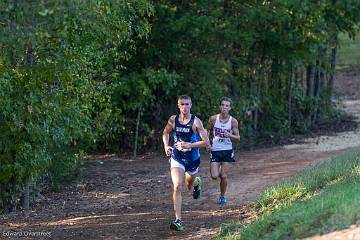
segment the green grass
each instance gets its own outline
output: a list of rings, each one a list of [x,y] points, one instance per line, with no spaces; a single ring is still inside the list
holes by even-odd
[[[259,200],[250,209],[255,212],[253,219],[255,219],[251,224],[239,223],[230,223],[222,226],[219,236],[214,239],[296,239],[329,232],[336,230],[342,229],[354,223],[360,223],[360,147],[351,151],[322,162],[313,167],[306,170],[282,183],[267,190]]]
[[[339,39],[340,37],[340,46],[338,50],[337,59],[339,65],[360,65],[360,36],[359,32],[355,38],[356,39],[351,39],[345,34],[340,34]]]

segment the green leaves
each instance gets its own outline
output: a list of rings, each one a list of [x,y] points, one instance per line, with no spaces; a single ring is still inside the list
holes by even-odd
[[[140,73],[134,73],[126,77],[120,78],[118,82],[114,83],[113,88],[114,88],[113,99],[126,111],[132,110],[136,110],[140,108],[145,109],[151,107],[153,107],[156,102],[156,97],[163,95],[169,95],[176,85],[177,80],[181,78],[175,73],[170,73],[163,69],[156,70],[151,68],[147,68],[149,69],[145,69]]]
[[[1,119],[0,130],[0,172],[4,174],[0,181],[3,187],[0,193],[0,210],[3,198],[11,188],[10,179],[15,179],[20,188],[24,179],[29,176],[35,180],[46,174],[56,181],[63,181],[69,173],[75,174],[77,160],[83,151],[92,147],[103,128],[97,129],[98,124],[106,121],[113,109],[110,103],[111,94],[110,87],[124,72],[126,62],[130,60],[136,47],[136,41],[147,36],[150,30],[147,17],[152,15],[151,5],[146,1],[124,1],[120,0],[106,1],[65,1],[44,2],[34,1],[17,2],[1,0],[0,7],[0,22],[3,26],[0,30],[0,44],[1,48],[0,63],[0,115]],[[117,114],[122,111],[114,111]]]
[[[204,120],[218,110],[218,101],[224,94],[234,99],[232,114],[244,123],[242,135],[245,140],[264,135],[284,134],[309,128],[314,121],[316,112],[326,90],[313,87],[327,84],[324,76],[330,71],[329,50],[336,45],[336,35],[340,30],[351,34],[359,20],[360,4],[356,1],[320,1],[280,0],[263,2],[245,1],[175,1],[161,0],[151,4],[146,0],[109,0],[85,1],[81,0],[29,1],[17,1],[5,0],[0,2],[0,147],[0,171],[10,171],[3,183],[8,184],[9,178],[16,177],[21,182],[24,175],[29,174],[34,177],[49,173],[64,172],[62,168],[76,170],[73,166],[80,152],[90,148],[109,148],[120,145],[123,151],[131,148],[135,125],[134,120],[139,116],[140,147],[157,147],[162,128],[169,115],[177,111],[176,100],[178,95],[186,93],[193,97],[194,105],[192,111]],[[291,115],[297,115],[296,122]]]

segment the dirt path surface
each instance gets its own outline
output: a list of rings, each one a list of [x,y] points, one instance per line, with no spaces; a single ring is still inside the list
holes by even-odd
[[[360,238],[360,226],[358,225],[353,225],[348,228],[340,231],[337,231],[325,234],[321,236],[317,236],[304,239],[305,240],[359,240]]]
[[[356,145],[360,145],[360,135],[358,130],[330,136],[319,137],[305,140],[305,144],[268,148],[236,153],[237,161],[229,171],[228,204],[222,208],[215,203],[218,197],[218,182],[213,180],[209,176],[208,154],[203,152],[200,174],[203,178],[203,196],[197,200],[193,200],[190,192],[183,192],[183,218],[186,230],[182,232],[174,232],[169,229],[169,224],[173,217],[169,165],[164,155],[150,155],[137,158],[123,158],[112,155],[102,155],[92,156],[84,161],[84,177],[81,182],[68,187],[61,193],[51,193],[35,198],[36,202],[31,211],[19,211],[15,213],[0,216],[0,239],[154,239],[209,239],[217,234],[220,224],[234,220],[247,217],[243,207],[257,198],[265,188],[298,171],[321,160],[332,156]],[[348,111],[356,115],[360,113],[360,103],[354,98],[345,102]]]
[[[180,233],[169,231],[169,223],[173,217],[171,197],[171,185],[168,164],[163,156],[152,156],[133,159],[125,159],[112,156],[97,156],[97,160],[85,160],[85,170],[86,176],[82,183],[75,185],[63,192],[47,194],[32,211],[2,216],[2,232],[16,232],[20,231],[37,232],[51,232],[52,239],[200,239],[207,239],[216,234],[221,223],[226,221],[235,220],[242,216],[243,211],[242,206],[254,200],[265,187],[284,177],[288,176],[320,159],[326,158],[338,152],[329,152],[307,153],[294,149],[288,150],[280,147],[253,151],[237,154],[238,160],[229,172],[228,204],[224,207],[220,207],[215,203],[218,196],[218,185],[216,181],[212,181],[208,175],[209,168],[205,159],[202,164],[202,170],[204,195],[198,200],[194,200],[189,192],[184,193],[183,219],[186,225],[186,231]]]

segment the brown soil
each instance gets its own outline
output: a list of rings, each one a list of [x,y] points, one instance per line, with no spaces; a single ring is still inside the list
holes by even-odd
[[[236,156],[237,161],[229,171],[228,199],[228,204],[221,208],[216,202],[219,192],[218,182],[211,179],[209,173],[208,153],[202,152],[202,161],[200,174],[203,178],[203,196],[197,200],[192,199],[191,192],[183,191],[183,218],[186,230],[182,232],[174,232],[169,229],[169,223],[174,217],[171,196],[171,183],[169,171],[169,165],[164,155],[151,154],[137,158],[126,158],[113,155],[100,155],[90,156],[84,160],[84,177],[82,181],[68,187],[64,191],[57,193],[48,193],[43,196],[37,196],[36,202],[31,211],[19,211],[15,213],[0,216],[0,238],[5,239],[153,239],[208,239],[216,235],[222,223],[240,219],[247,218],[248,214],[245,210],[245,206],[256,199],[266,187],[270,186],[308,166],[348,149],[345,145],[335,150],[305,151],[303,147],[289,148],[279,146],[249,151],[237,151]],[[319,143],[312,143],[315,147]]]
[[[303,168],[319,160],[333,155],[338,152],[318,153],[306,153],[295,150],[285,150],[280,147],[270,149],[262,149],[237,154],[237,161],[229,172],[228,203],[225,207],[220,207],[215,203],[218,196],[218,184],[209,177],[209,165],[204,158],[202,165],[203,186],[204,192],[199,200],[192,199],[190,192],[184,192],[183,207],[183,219],[186,225],[186,231],[180,233],[169,231],[169,223],[173,218],[169,165],[164,156],[153,155],[134,159],[126,159],[113,156],[92,156],[89,160],[85,160],[85,179],[80,183],[75,185],[60,193],[50,193],[29,212],[24,211],[2,217],[3,232],[9,231],[50,232],[53,239],[194,239],[207,239],[216,234],[220,225],[224,222],[237,219],[244,214],[243,206],[254,200],[265,187],[270,185],[282,178],[293,174]],[[99,164],[95,160],[101,160],[104,164]]]
[[[337,95],[343,99],[352,100],[360,100],[360,68],[358,67],[340,66],[341,70],[337,72],[336,76],[336,80],[334,83],[334,88]]]
[[[353,225],[348,228],[340,231],[337,231],[325,234],[321,236],[317,236],[304,239],[305,240],[349,240],[359,240],[360,238],[360,225]]]

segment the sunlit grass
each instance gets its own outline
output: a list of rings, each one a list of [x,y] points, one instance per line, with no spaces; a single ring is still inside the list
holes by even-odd
[[[244,222],[230,223],[225,225],[221,228],[220,235],[215,239],[295,239],[329,232],[342,229],[353,224],[359,223],[360,219],[360,176],[360,147],[349,152],[344,153],[304,170],[299,174],[278,185],[266,190],[256,203],[252,206],[253,216],[251,225]]]

